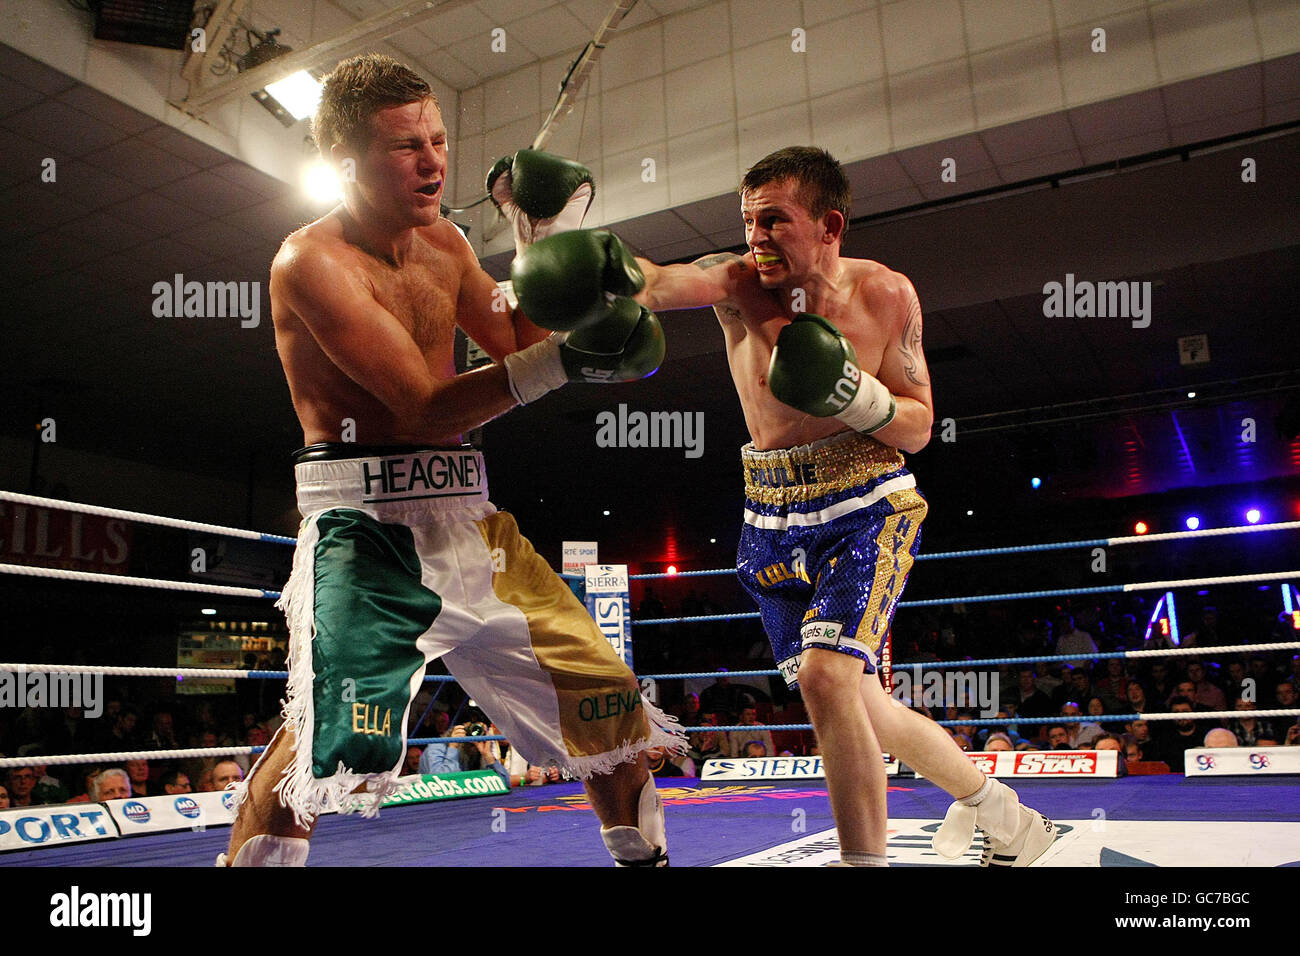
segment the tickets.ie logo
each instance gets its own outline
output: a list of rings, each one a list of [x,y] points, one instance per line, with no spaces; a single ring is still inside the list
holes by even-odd
[[[1249,759],[1252,769],[1258,770],[1270,767],[1270,760],[1268,754],[1258,753],[1250,753]]]
[[[1215,757],[1211,755],[1197,755],[1196,760],[1198,770],[1207,770],[1214,769],[1216,765]]]

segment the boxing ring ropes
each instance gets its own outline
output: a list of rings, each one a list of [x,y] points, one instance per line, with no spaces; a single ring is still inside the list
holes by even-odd
[[[1086,587],[1012,592],[898,602],[899,609],[1031,599],[1172,590],[1182,588],[1283,581],[1300,578],[1298,570]],[[919,675],[921,669],[990,667],[1074,660],[1139,659],[1176,656],[1216,656],[1241,652],[1258,653],[1300,649],[1300,640],[1225,646],[1191,647],[905,663],[897,665]],[[1300,530],[1300,520],[1274,523],[921,554],[916,561],[956,559],[1185,540],[1199,538]],[[61,510],[282,545],[297,544],[292,537],[2,491],[0,502]],[[83,582],[143,587],[242,598],[278,600],[280,591],[0,563],[0,573]],[[94,674],[108,676],[287,680],[288,671],[205,668],[0,663],[0,671]],[[168,760],[261,754],[263,746],[221,747],[0,758],[0,769],[37,765],[113,764],[129,760]],[[779,676],[777,669],[703,671],[638,675],[639,680],[759,677]],[[731,613],[633,620],[632,626],[701,623],[760,618],[758,612]],[[810,723],[684,726],[684,731],[812,731]],[[940,725],[1029,725],[1061,722],[1061,716],[939,720]],[[734,568],[629,575],[633,581],[735,574]],[[1182,713],[1102,714],[1103,723],[1184,719]],[[1257,719],[1300,716],[1300,708],[1251,710],[1248,715]],[[1198,720],[1232,719],[1241,715],[1238,711],[1195,712]],[[421,746],[458,740],[453,737],[409,738],[408,745]],[[425,675],[425,684],[456,682],[452,675]],[[501,735],[487,735],[478,740],[505,740]]]

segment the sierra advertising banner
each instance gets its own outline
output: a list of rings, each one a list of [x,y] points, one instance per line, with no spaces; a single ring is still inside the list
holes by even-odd
[[[819,779],[825,777],[820,756],[791,757],[735,758],[717,758],[706,760],[700,774],[701,782],[770,779]],[[886,771],[888,775],[898,774],[898,760],[885,754]]]
[[[631,619],[628,569],[626,565],[589,565],[585,567],[586,577],[585,602],[588,611],[620,657],[628,666],[632,667],[632,652]]]

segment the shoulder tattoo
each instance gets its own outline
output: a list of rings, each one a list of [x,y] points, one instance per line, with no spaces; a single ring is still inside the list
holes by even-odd
[[[729,252],[722,252],[700,258],[694,261],[693,265],[703,270],[706,270],[722,263],[738,262],[742,270],[748,267],[745,260],[742,256]]]
[[[929,384],[923,377],[923,361],[921,356],[922,318],[919,301],[914,294],[900,338],[899,350],[903,356],[905,373],[909,381],[921,388]]]

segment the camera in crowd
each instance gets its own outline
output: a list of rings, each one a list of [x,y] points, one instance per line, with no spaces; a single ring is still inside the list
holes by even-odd
[[[483,736],[488,733],[488,728],[485,724],[478,722],[471,722],[465,726],[465,735],[470,737]]]

